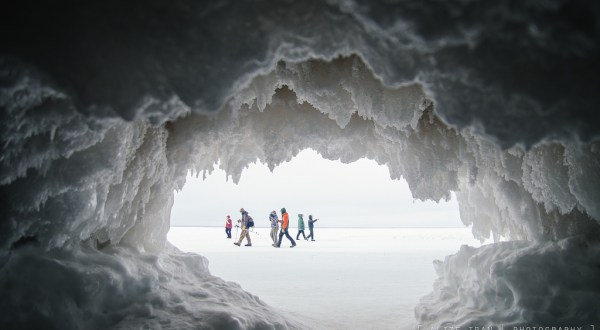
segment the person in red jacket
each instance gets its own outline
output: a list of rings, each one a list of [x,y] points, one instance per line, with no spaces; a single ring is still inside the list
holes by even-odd
[[[225,231],[228,239],[232,238],[231,237],[232,221],[229,215],[227,215],[226,223],[225,227]]]
[[[281,209],[282,216],[282,220],[279,220],[280,223],[282,223],[281,228],[281,230],[279,234],[279,238],[278,243],[276,246],[278,248],[280,247],[282,240],[282,239],[284,235],[290,240],[292,244],[290,247],[292,248],[296,246],[296,244],[292,237],[290,236],[288,231],[289,227],[289,216],[285,208]]]

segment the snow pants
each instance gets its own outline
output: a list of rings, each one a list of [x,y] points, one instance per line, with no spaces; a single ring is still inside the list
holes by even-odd
[[[305,239],[307,239],[306,234],[305,236],[304,230],[299,230],[297,236],[296,240],[298,240],[301,233],[304,238]]]
[[[314,240],[314,237],[313,228],[309,228],[310,233],[307,238],[307,239],[310,238],[312,239],[310,240]]]
[[[241,243],[244,238],[247,238],[248,244],[251,244],[251,239],[249,234],[249,230],[247,229],[242,229],[238,243],[238,244],[242,244]]]
[[[280,246],[282,241],[282,239],[284,235],[291,241],[292,245],[293,246],[297,245],[296,244],[292,237],[289,235],[288,230],[289,229],[282,229],[279,234],[279,240],[277,246]]]
[[[273,241],[273,244],[277,245],[278,241],[277,235],[278,227],[271,227],[271,229],[270,236]]]

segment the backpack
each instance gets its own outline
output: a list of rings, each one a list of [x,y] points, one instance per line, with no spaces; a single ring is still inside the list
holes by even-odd
[[[248,217],[247,228],[251,228],[254,227],[254,222],[251,216],[249,214]]]

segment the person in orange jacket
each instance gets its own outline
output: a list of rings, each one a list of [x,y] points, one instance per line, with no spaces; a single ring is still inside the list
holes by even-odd
[[[279,238],[278,243],[275,247],[279,248],[281,244],[284,235],[291,241],[292,245],[290,247],[292,248],[296,246],[296,244],[292,237],[290,236],[288,231],[289,227],[289,216],[285,208],[281,209],[282,216],[282,220],[279,220],[280,223],[282,223],[281,228],[281,230],[279,234]]]

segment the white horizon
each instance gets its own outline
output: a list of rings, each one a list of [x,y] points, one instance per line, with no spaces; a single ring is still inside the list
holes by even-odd
[[[268,215],[273,209],[281,217],[280,208],[285,207],[289,213],[292,229],[296,225],[299,213],[303,215],[306,223],[309,213],[320,220],[316,225],[323,228],[456,228],[467,227],[461,222],[456,198],[453,193],[451,200],[437,202],[414,200],[405,180],[391,180],[387,166],[378,164],[372,160],[364,159],[348,164],[324,159],[313,149],[305,149],[291,160],[276,167],[271,173],[265,164],[256,161],[246,169],[237,185],[227,179],[224,171],[218,167],[203,180],[201,176],[188,175],[186,183],[182,190],[175,192],[175,200],[171,214],[171,227],[222,227],[228,214],[235,220],[239,218],[239,208],[245,208],[254,219],[257,227],[268,228]]]

